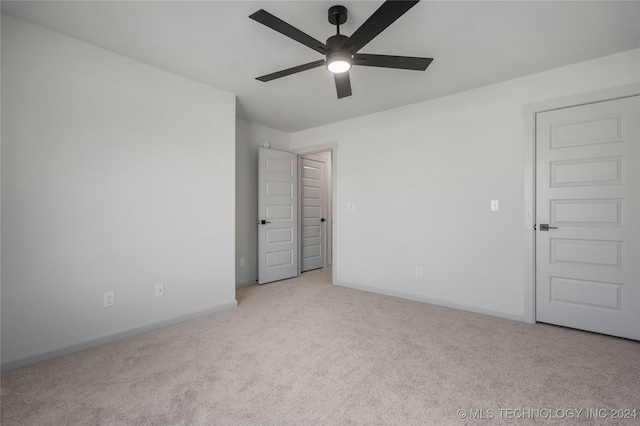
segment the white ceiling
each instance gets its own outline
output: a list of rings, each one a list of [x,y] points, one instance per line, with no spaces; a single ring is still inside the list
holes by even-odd
[[[351,73],[353,96],[338,100],[332,75],[322,67],[265,83],[255,80],[259,76],[322,58],[320,54],[248,18],[250,14],[262,8],[322,42],[335,33],[335,27],[327,22],[327,9],[336,3],[348,7],[348,22],[341,27],[341,33],[350,35],[381,5],[383,1],[330,1],[90,1],[62,2],[2,1],[2,12],[237,95],[237,117],[287,132],[305,129],[454,93],[618,52],[640,47],[640,1],[532,1],[422,1],[366,46],[361,53],[433,57],[434,61],[425,72],[355,66]]]

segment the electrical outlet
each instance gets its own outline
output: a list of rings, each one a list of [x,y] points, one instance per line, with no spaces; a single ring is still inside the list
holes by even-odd
[[[108,292],[104,293],[104,307],[110,307],[114,306],[115,302],[115,299],[114,292]]]
[[[420,277],[421,275],[422,277],[422,267],[416,267],[416,271],[415,272],[416,276]]]
[[[164,291],[164,284],[162,283],[158,283],[156,284],[155,285],[155,297],[160,297],[164,296],[165,292]]]
[[[245,258],[241,258],[240,261],[240,266],[243,267],[247,264],[246,263]]]

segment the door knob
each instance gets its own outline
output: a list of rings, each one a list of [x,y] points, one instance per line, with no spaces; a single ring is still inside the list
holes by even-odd
[[[327,220],[325,218],[321,218],[321,222],[325,222]]]
[[[551,229],[558,229],[557,227],[553,227],[548,225],[549,224],[540,224],[540,231],[549,231]]]
[[[262,220],[261,219],[258,223],[258,224],[263,225],[270,223],[271,223],[270,221]]]

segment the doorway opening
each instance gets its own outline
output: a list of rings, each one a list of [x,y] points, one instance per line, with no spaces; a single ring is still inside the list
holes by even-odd
[[[337,142],[317,146],[291,150],[299,157],[299,165],[304,159],[311,160],[322,161],[324,165],[325,179],[325,194],[326,205],[325,216],[320,217],[326,219],[323,225],[324,229],[320,228],[325,234],[325,256],[324,265],[321,267],[324,272],[330,272],[331,283],[335,284],[337,280],[337,269],[338,265],[337,250],[338,233],[336,224],[337,212],[337,205],[336,201],[337,189],[337,180],[338,146]],[[299,247],[300,247],[298,259],[299,273],[303,273],[302,260],[304,231],[302,225],[303,207],[302,173],[299,173],[299,222]]]
[[[311,148],[288,152],[263,148],[259,149],[258,187],[258,285],[300,276],[303,269],[303,246],[305,247],[304,258],[312,262],[305,264],[304,270],[325,269],[330,265],[331,282],[335,285],[337,273],[337,231],[334,220],[336,216],[336,192],[337,144],[328,144]],[[301,189],[303,185],[307,187],[304,195]]]

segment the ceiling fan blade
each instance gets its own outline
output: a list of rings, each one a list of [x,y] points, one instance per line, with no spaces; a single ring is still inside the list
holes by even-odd
[[[266,82],[300,72],[315,68],[321,66],[325,65],[325,59],[318,60],[308,63],[287,69],[266,75],[255,78],[261,81]]]
[[[335,73],[334,75],[337,92],[338,99],[350,96],[352,95],[349,73],[348,71],[341,73]]]
[[[252,19],[300,43],[305,45],[314,50],[324,55],[328,54],[328,49],[326,45],[294,27],[271,14],[262,9],[249,16]]]
[[[364,54],[355,54],[354,56],[353,65],[369,66],[376,67],[395,68],[399,69],[424,71],[429,66],[433,59],[431,58],[412,57],[384,55]]]
[[[415,5],[420,0],[410,1],[395,1],[387,0],[363,24],[342,44],[341,48],[353,53],[358,51]]]

